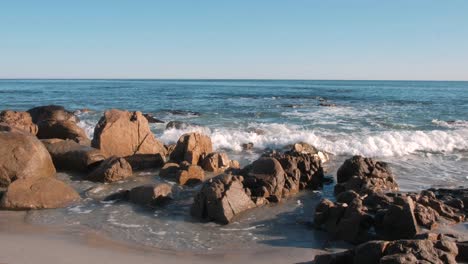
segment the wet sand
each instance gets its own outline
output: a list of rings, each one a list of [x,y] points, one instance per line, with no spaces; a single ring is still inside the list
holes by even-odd
[[[167,251],[149,247],[130,245],[122,242],[111,240],[92,230],[82,228],[73,230],[56,227],[27,224],[24,219],[27,213],[2,211],[0,215],[0,263],[64,263],[68,264],[81,263],[170,263],[283,263],[310,263],[315,255],[323,251],[310,248],[295,248],[275,247],[270,249],[258,251],[251,251],[247,250],[227,252],[211,252],[204,254],[196,254],[191,252]]]

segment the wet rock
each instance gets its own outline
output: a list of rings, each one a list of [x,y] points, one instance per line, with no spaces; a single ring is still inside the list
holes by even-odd
[[[26,133],[0,132],[0,187],[6,187],[18,179],[52,177],[55,175],[56,171],[50,155],[42,143],[34,136],[32,134]]]
[[[286,175],[280,163],[274,158],[267,157],[263,157],[255,161],[249,166],[248,171],[245,177],[245,186],[251,190],[252,196],[259,197],[263,197],[271,201],[275,202],[281,200],[283,194],[283,190],[285,183],[285,177]]]
[[[465,242],[456,242],[456,245],[459,253],[456,257],[456,261],[461,262],[468,262],[468,241],[463,241]]]
[[[176,163],[169,162],[165,164],[164,165],[161,169],[159,175],[162,177],[175,177],[180,169],[180,166]]]
[[[181,166],[176,174],[175,178],[178,184],[183,185],[190,185],[197,184],[204,181],[205,174],[203,170],[200,166],[196,165],[191,165],[188,164]]]
[[[151,114],[147,113],[144,113],[143,116],[147,119],[148,123],[163,123],[165,122],[161,120],[156,118]]]
[[[145,185],[136,187],[130,190],[128,197],[131,202],[145,206],[158,206],[163,204],[172,199],[172,187],[168,184],[162,183],[152,185]]]
[[[67,121],[71,121],[76,123],[80,121],[79,120],[73,113],[73,112],[66,110],[63,106],[53,105],[49,105],[47,106],[41,106],[30,109],[27,112],[31,115],[32,119],[33,122],[37,124],[44,120]]]
[[[158,153],[156,154],[137,154],[125,157],[124,157],[128,163],[130,163],[131,166],[134,171],[139,170],[153,169],[162,167],[165,162],[165,157],[161,155],[163,154]]]
[[[41,139],[49,139],[53,138],[66,139],[70,139],[80,144],[89,146],[91,143],[84,130],[80,127],[73,121],[67,120],[44,120],[38,123],[38,130],[37,137]]]
[[[123,158],[113,156],[104,160],[87,176],[87,180],[101,182],[114,182],[123,180],[127,178],[132,177],[133,173],[131,165]]]
[[[98,165],[102,161],[106,158],[105,157],[100,150],[87,146],[81,145],[71,140],[58,140],[54,139],[52,140],[43,140],[45,146],[52,157],[52,159],[56,168],[62,170],[68,170],[75,171],[86,172]]]
[[[52,177],[46,177],[42,178],[35,178],[21,179],[17,180],[10,185],[3,196],[0,202],[0,207],[4,209],[15,210],[43,209],[64,207],[76,202],[80,198],[77,192],[72,188],[63,182]]]
[[[114,156],[122,157],[131,156],[137,154],[160,154],[165,157],[166,151],[164,145],[155,138],[149,127],[148,122],[143,116],[141,112],[131,112],[114,109],[105,112],[103,116],[98,123],[95,129],[92,144],[93,147],[100,149],[103,154],[107,157]]]
[[[353,251],[346,251],[341,252],[337,253],[329,254],[324,254],[316,255],[313,262],[315,264],[346,264],[353,263]]]
[[[170,156],[171,154],[174,150],[176,146],[176,144],[172,144],[168,145],[165,145],[167,156]]]
[[[198,165],[202,161],[205,156],[213,151],[212,143],[210,137],[199,133],[189,133],[181,136],[174,150],[171,154],[171,160],[179,163],[183,161],[187,161],[191,164]]]
[[[243,150],[252,150],[254,148],[254,144],[251,142],[247,143],[243,143],[241,146]]]
[[[189,127],[190,125],[187,123],[180,121],[171,121],[167,123],[166,128],[167,129],[185,129]]]
[[[191,116],[200,116],[201,114],[200,112],[185,110],[166,110],[170,113],[174,115]]]
[[[214,152],[209,154],[201,161],[201,167],[206,171],[218,173],[220,172],[224,172],[226,169],[231,168],[238,169],[240,166],[238,162],[236,161],[230,160],[227,154],[223,153]]]
[[[191,208],[191,215],[197,218],[209,221],[214,221],[223,224],[227,224],[232,221],[234,217],[247,210],[256,207],[254,203],[246,192],[243,185],[243,177],[224,174],[215,177],[205,182],[200,191],[194,198],[194,202]]]
[[[392,173],[389,167],[386,163],[374,160],[370,158],[366,158],[359,156],[355,156],[343,162],[345,163],[338,169],[337,178],[338,183],[335,187],[335,194],[348,190],[353,190],[361,194],[372,192],[385,191],[398,191],[398,186]]]
[[[1,112],[0,113],[0,123],[4,123],[5,127],[8,126],[14,128],[36,135],[38,131],[38,129],[37,125],[32,122],[32,118],[28,112],[22,112],[9,110],[5,110]]]

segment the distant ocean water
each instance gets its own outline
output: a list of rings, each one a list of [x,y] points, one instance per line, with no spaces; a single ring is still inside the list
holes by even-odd
[[[229,155],[245,164],[256,159],[265,148],[279,148],[298,141],[304,141],[332,154],[328,174],[333,175],[344,159],[356,154],[374,157],[390,163],[402,190],[417,190],[434,186],[468,186],[468,82],[394,81],[294,81],[252,80],[0,80],[0,109],[26,110],[35,106],[51,104],[62,105],[71,110],[90,108],[91,112],[77,112],[81,120],[80,124],[92,138],[94,127],[105,109],[116,108],[143,111],[167,122],[176,120],[188,123],[188,127],[181,129],[165,129],[166,124],[151,124],[151,128],[157,137],[165,143],[175,143],[182,134],[191,131],[200,131],[210,136],[216,149],[226,151]],[[235,236],[236,241],[268,240],[269,236],[262,231],[270,225],[258,220],[268,218],[266,211],[277,213],[294,209],[296,213],[281,221],[292,221],[303,214],[302,210],[308,199],[299,197],[292,200],[289,205],[280,205],[273,209],[259,209],[245,221],[234,224],[233,228],[242,230],[233,235],[228,229],[224,230],[209,224],[210,229],[215,228],[215,232],[206,232],[207,227],[179,220],[188,218],[187,203],[177,204],[172,208],[155,213],[156,218],[136,217],[132,208],[127,205],[103,205],[90,200],[88,204],[65,210],[46,214],[37,211],[30,216],[40,222],[84,223],[94,228],[107,230],[115,236],[134,241],[148,240],[150,245],[168,248],[210,248],[219,246],[220,240]],[[95,195],[86,188],[97,187],[86,182],[74,183],[76,188],[90,196]],[[254,144],[254,151],[242,151],[241,144],[250,142]],[[299,228],[293,236],[297,241],[308,242],[300,239],[304,230]],[[164,227],[168,223],[178,228],[168,230]],[[180,194],[188,199],[192,196],[190,192]],[[102,190],[109,191],[110,186],[104,186]],[[282,228],[284,223],[277,223],[276,227]],[[251,232],[257,227],[260,233]],[[85,217],[91,213],[93,217]]]

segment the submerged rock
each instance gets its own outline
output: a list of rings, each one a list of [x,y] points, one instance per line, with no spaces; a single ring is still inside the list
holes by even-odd
[[[154,117],[152,114],[144,113],[143,116],[147,119],[148,123],[163,123],[165,122],[161,120]]]
[[[145,206],[156,206],[161,205],[168,201],[172,199],[172,188],[169,184],[161,183],[160,184],[139,186],[134,188],[129,191],[128,198],[130,202],[138,204]]]
[[[198,165],[202,161],[205,156],[213,151],[212,143],[210,137],[199,133],[189,133],[181,136],[177,143],[176,147],[171,154],[171,160],[179,163],[183,161],[187,161],[191,164]]]
[[[101,150],[101,151],[106,157],[115,156],[122,157],[131,156],[137,154],[160,154],[165,157],[166,151],[164,145],[155,138],[149,127],[148,122],[141,112],[131,112],[114,109],[105,112],[103,117],[99,121],[95,128],[92,146]]]
[[[37,125],[32,122],[32,120],[31,115],[27,112],[22,112],[9,110],[5,110],[1,112],[0,113],[0,123],[3,123],[5,127],[3,130],[7,130],[6,126],[13,128],[36,135],[38,131],[38,129]]]
[[[0,202],[0,207],[4,209],[15,210],[43,209],[65,207],[80,199],[78,193],[72,188],[65,183],[52,177],[45,177],[35,179],[37,178],[20,179],[12,183],[7,189]]]
[[[51,177],[55,176],[56,171],[50,155],[44,146],[36,137],[31,134],[27,133],[0,132],[0,187],[7,187],[13,182],[20,179]]]
[[[167,123],[166,128],[167,129],[185,129],[189,127],[189,124],[185,122],[179,121],[171,121]]]
[[[224,174],[215,177],[205,182],[200,191],[195,197],[194,202],[191,208],[191,215],[200,219],[217,222],[221,224],[227,224],[232,221],[234,217],[247,210],[256,207],[255,203],[251,199],[245,190],[243,184],[243,177]]]
[[[132,166],[123,158],[113,156],[113,157],[108,158],[100,163],[86,178],[91,181],[106,182],[113,182],[120,181],[133,176]]]

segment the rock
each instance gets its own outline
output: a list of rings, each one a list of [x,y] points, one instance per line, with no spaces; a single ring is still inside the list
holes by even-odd
[[[55,176],[56,171],[50,155],[42,143],[34,136],[28,133],[0,132],[0,187],[7,187],[13,182],[18,179],[34,178],[51,177]]]
[[[370,241],[357,246],[354,250],[354,257],[353,262],[357,264],[368,264],[379,263],[379,262],[383,255],[385,250],[388,243],[387,241]]]
[[[458,249],[459,254],[456,257],[456,261],[461,262],[468,262],[468,241],[463,241],[465,242],[456,242],[456,245]]]
[[[10,126],[17,129],[36,135],[38,131],[38,129],[37,125],[32,122],[32,118],[28,112],[22,112],[9,110],[5,110],[1,112],[0,113],[0,123],[4,123],[5,126]]]
[[[69,205],[76,201],[80,198],[77,192],[72,188],[63,182],[52,177],[44,177],[42,178],[30,178],[17,180],[10,185],[0,201],[0,207],[4,209],[15,210],[43,209],[64,207]]]
[[[186,161],[191,164],[198,165],[201,160],[209,153],[213,152],[213,149],[211,140],[208,136],[198,133],[189,133],[181,136],[174,150],[171,154],[171,160],[178,162]]]
[[[148,123],[163,123],[165,122],[161,120],[156,118],[151,114],[147,113],[144,113],[143,116],[147,119]]]
[[[343,252],[328,254],[324,254],[316,255],[313,262],[315,264],[348,264],[353,262],[353,251],[349,250]]]
[[[236,161],[231,161],[226,153],[222,153],[215,152],[208,154],[201,162],[201,167],[206,171],[214,172],[216,173],[223,172],[230,167],[237,168],[241,165]]]
[[[176,146],[176,144],[168,144],[170,145],[165,145],[167,156],[170,156],[171,154],[174,150]]]
[[[113,156],[113,157],[108,158],[100,163],[98,167],[93,170],[86,178],[91,181],[104,182],[113,182],[120,181],[133,176],[132,166],[123,158]]]
[[[203,181],[205,176],[203,169],[199,166],[195,165],[188,165],[188,164],[185,166],[181,166],[177,173],[176,174],[175,178],[177,182],[181,185],[190,185],[199,183]]]
[[[247,210],[256,207],[255,203],[251,199],[244,189],[242,176],[235,176],[227,174],[222,174],[211,179],[205,182],[199,192],[194,198],[194,202],[191,208],[191,215],[197,218],[217,222],[223,224],[227,224],[232,221],[234,217]]]
[[[414,214],[418,224],[430,230],[436,227],[437,227],[438,223],[439,214],[433,209],[429,207],[426,207],[418,203],[416,203],[414,211]]]
[[[122,157],[131,156],[137,154],[160,154],[165,157],[166,152],[164,145],[155,138],[149,127],[148,122],[143,116],[141,112],[131,112],[114,109],[105,112],[103,117],[101,118],[96,127],[94,133],[94,137],[92,141],[92,146],[101,150],[101,151],[106,157],[115,156]]]
[[[326,103],[323,102],[319,103],[319,106],[330,107],[336,107],[337,105],[333,103]]]
[[[398,254],[388,255],[380,259],[379,263],[382,264],[400,264],[413,263],[417,263],[418,260],[416,258],[413,254],[407,253],[409,254]]]
[[[79,120],[71,111],[66,110],[63,106],[53,105],[50,105],[46,106],[41,106],[30,109],[27,112],[31,115],[32,119],[33,122],[37,124],[44,120],[67,121],[71,121],[76,123],[80,121]]]
[[[450,248],[440,249],[434,246],[441,242],[438,241],[421,240],[397,240],[389,243],[385,250],[384,254],[387,255],[403,254],[406,255],[413,255],[417,261],[426,261],[426,263],[455,263],[455,256],[458,254],[455,242],[445,241],[446,245],[454,244],[448,247]],[[410,263],[408,262],[384,262],[387,263]],[[415,261],[411,263],[417,263]],[[383,262],[381,259],[381,263]],[[413,258],[410,259],[414,260]]]
[[[243,150],[252,150],[254,146],[255,145],[251,142],[247,143],[243,143],[241,146]]]
[[[128,197],[131,202],[145,206],[156,206],[161,205],[171,199],[172,192],[172,188],[169,184],[161,183],[154,185],[145,185],[136,187],[130,190]]]
[[[414,210],[415,208],[413,200],[409,197],[397,197],[394,204],[391,205],[386,211],[384,215],[381,223],[376,223],[376,228],[378,233],[382,234],[383,237],[389,240],[400,239],[405,239],[412,238],[419,233],[420,230],[414,215]]]
[[[189,124],[181,121],[171,121],[167,123],[166,128],[167,129],[185,129],[189,127]]]
[[[124,157],[134,170],[142,170],[160,168],[165,162],[165,157],[160,153],[156,154],[137,154],[130,156]]]
[[[49,139],[53,138],[66,139],[70,139],[80,144],[90,146],[90,141],[85,132],[85,131],[74,122],[69,120],[44,120],[40,122],[39,121],[38,126],[39,130],[36,136],[41,139]]]
[[[102,161],[105,159],[105,156],[97,149],[88,146],[84,146],[77,143],[71,140],[63,140],[59,141],[53,140],[44,141],[47,149],[52,157],[54,163],[57,169],[64,170],[78,171],[82,172],[86,172],[98,165]]]
[[[338,183],[335,187],[335,193],[339,193],[348,190],[353,190],[361,194],[380,191],[398,191],[398,186],[390,169],[386,163],[377,161],[370,158],[364,158],[360,156],[354,156],[344,162],[342,166],[338,169],[337,178]]]
[[[159,175],[162,177],[175,177],[180,169],[179,165],[176,163],[167,162],[161,169]]]
[[[420,194],[413,197],[416,202],[421,205],[427,208],[430,214],[434,214],[434,218],[440,219],[443,218],[447,221],[455,223],[458,223],[464,220],[467,212],[445,204],[442,200],[437,199],[435,194],[431,191],[422,191]],[[428,215],[423,215],[422,212],[418,211],[418,219],[423,221],[423,217]],[[429,218],[427,224],[433,226],[435,223],[430,222],[431,218]],[[445,200],[449,202],[453,200],[453,197],[449,200]],[[430,215],[427,217],[432,217]]]
[[[285,173],[280,163],[274,158],[262,157],[251,164],[246,175],[244,185],[251,190],[252,196],[259,197],[263,197],[269,200],[274,201],[280,201],[283,195],[283,190],[285,183]]]

